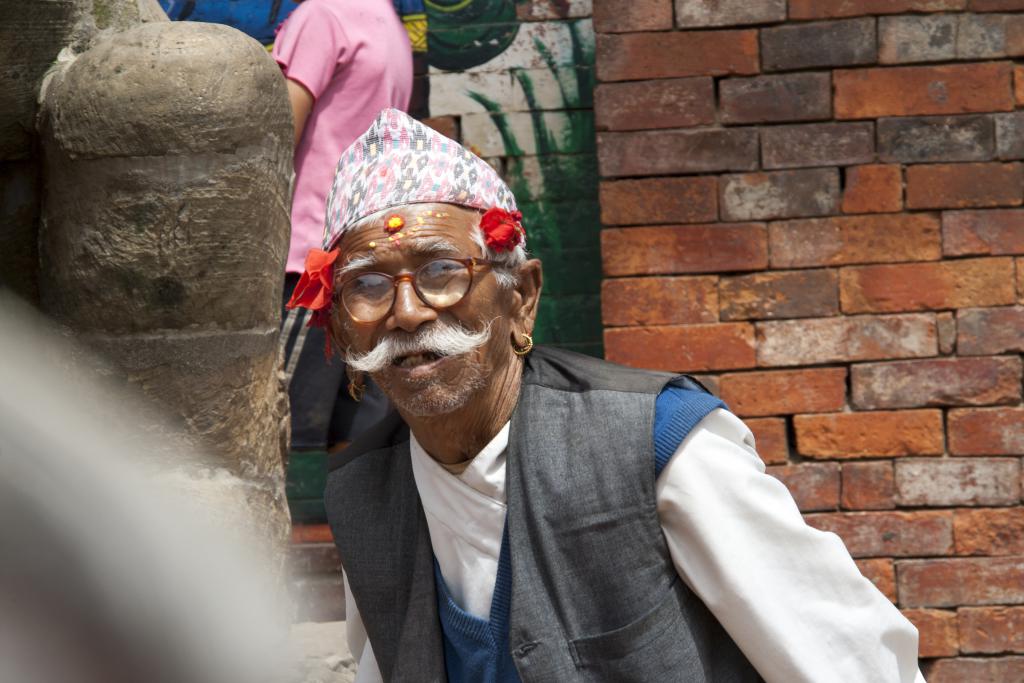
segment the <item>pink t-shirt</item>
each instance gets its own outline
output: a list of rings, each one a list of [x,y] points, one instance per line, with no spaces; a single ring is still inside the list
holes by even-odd
[[[314,96],[314,103],[295,154],[295,182],[291,218],[292,231],[286,271],[302,273],[308,249],[320,246],[323,237],[326,200],[341,153],[366,130],[380,111],[390,107],[407,110],[412,87],[412,53],[407,33],[390,0],[304,0],[279,28],[272,53],[287,78],[302,84]]]

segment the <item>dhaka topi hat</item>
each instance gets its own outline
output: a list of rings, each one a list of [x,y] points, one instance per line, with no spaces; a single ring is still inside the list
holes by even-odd
[[[363,218],[389,208],[406,204],[432,202],[447,203],[483,210],[498,209],[514,214],[517,210],[513,194],[491,166],[459,144],[396,109],[386,109],[380,112],[367,131],[342,153],[327,201],[323,251],[331,250],[344,233]]]

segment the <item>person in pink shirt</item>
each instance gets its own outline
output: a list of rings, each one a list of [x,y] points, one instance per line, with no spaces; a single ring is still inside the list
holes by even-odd
[[[390,0],[305,0],[280,26],[271,52],[286,77],[295,126],[294,192],[291,213],[291,236],[283,300],[287,300],[304,268],[304,260],[310,248],[319,246],[324,232],[325,204],[340,155],[370,124],[382,109],[393,108],[407,110],[412,90],[412,55],[409,37]],[[326,364],[323,351],[325,341],[322,330],[307,327],[304,313],[297,309],[286,313],[281,335],[292,407],[292,448],[298,450],[331,449],[384,415],[384,396],[371,389],[358,407],[346,396],[344,366],[339,360]]]

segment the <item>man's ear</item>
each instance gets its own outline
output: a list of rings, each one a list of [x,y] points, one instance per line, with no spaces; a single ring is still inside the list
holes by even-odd
[[[534,327],[542,285],[542,262],[538,259],[530,259],[521,265],[518,271],[518,282],[515,287],[516,295],[516,306],[511,315],[513,322],[523,333],[532,334]]]

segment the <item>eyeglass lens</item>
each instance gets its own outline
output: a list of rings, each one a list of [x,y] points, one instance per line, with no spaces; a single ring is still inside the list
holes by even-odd
[[[439,309],[449,308],[459,302],[466,295],[471,283],[471,271],[464,263],[451,259],[435,259],[421,266],[413,276],[414,289],[426,305]],[[373,322],[386,316],[394,301],[396,286],[393,277],[379,273],[365,273],[350,280],[343,286],[341,294],[344,307],[351,317],[358,322]]]

